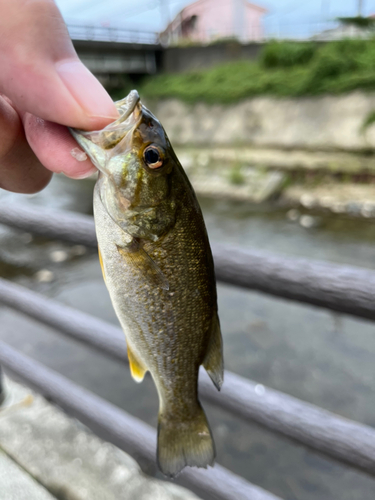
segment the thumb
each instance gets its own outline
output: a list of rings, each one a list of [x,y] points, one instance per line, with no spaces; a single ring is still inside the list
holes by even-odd
[[[28,112],[43,119],[69,126],[89,130],[102,128],[118,117],[118,113],[110,97],[98,81],[80,61],[75,51],[60,12],[52,0],[0,0],[0,92],[9,97],[15,106],[21,113]]]

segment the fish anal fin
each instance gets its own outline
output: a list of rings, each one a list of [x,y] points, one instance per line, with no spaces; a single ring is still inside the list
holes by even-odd
[[[151,283],[165,290],[169,290],[169,284],[167,279],[164,274],[158,266],[146,251],[142,247],[138,247],[135,251],[130,247],[129,249],[117,246],[119,252],[126,260],[131,262],[138,270],[144,278],[146,282]]]
[[[202,364],[205,369],[210,377],[212,381],[219,391],[221,387],[223,382],[223,374],[224,370],[223,361],[223,351],[222,338],[219,319],[216,312],[211,325],[210,339],[206,355],[204,360]]]
[[[105,274],[103,262],[102,255],[100,249],[100,247],[98,247],[98,250],[99,260],[101,268],[104,281],[105,281],[106,277],[105,279]]]
[[[130,368],[131,374],[133,379],[138,383],[142,382],[147,371],[147,368],[145,368],[135,355],[131,349],[128,343],[127,349]]]

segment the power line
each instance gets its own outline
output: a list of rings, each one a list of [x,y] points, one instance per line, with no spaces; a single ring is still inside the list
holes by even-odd
[[[109,14],[107,12],[107,18],[114,15],[118,15],[118,17],[126,16],[126,18],[132,17],[154,10],[160,6],[160,0],[154,0],[149,3],[147,7],[143,9],[139,9],[139,7],[128,10],[124,10],[123,11],[121,7],[121,14],[119,11],[120,6],[113,8],[112,9]],[[178,4],[182,4],[181,0],[173,0],[168,2],[168,6]]]
[[[98,7],[106,7],[106,13],[110,12],[110,15],[115,12],[116,13],[120,8],[124,16],[132,15],[145,12],[146,11],[154,9],[157,5],[155,0],[148,3],[146,8],[140,9],[138,5],[136,8],[124,9],[123,4],[123,0],[119,0],[114,2],[105,2],[102,0],[88,0],[88,2],[85,2],[86,5],[78,11],[75,8],[76,14],[83,15],[88,9],[92,9]],[[73,15],[69,11],[69,16]]]
[[[169,1],[167,0],[159,0],[160,13],[161,21],[163,25],[168,26],[170,22],[170,16]]]

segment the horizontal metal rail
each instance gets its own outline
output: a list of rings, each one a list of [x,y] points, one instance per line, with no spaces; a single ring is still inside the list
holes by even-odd
[[[18,352],[3,342],[0,342],[0,364],[16,377],[80,420],[99,436],[117,446],[134,457],[142,463],[155,464],[156,446],[156,432],[152,427],[88,391],[78,386],[59,374]],[[249,482],[219,465],[206,470],[192,468],[186,469],[177,477],[176,482],[183,484],[199,494],[211,499],[220,500],[281,500],[280,498]]]
[[[68,24],[67,26],[69,34],[72,40],[100,41],[107,42],[127,43],[136,44],[147,44],[154,45],[158,44],[159,36],[157,32],[142,30],[135,30],[102,26],[88,25],[78,25]]]
[[[248,422],[254,421],[266,428],[283,435],[341,462],[375,476],[375,430],[368,426],[357,423],[278,391],[266,387],[227,371],[225,372],[223,389],[218,393],[204,370],[200,374],[200,393],[202,398],[214,405],[230,412]],[[13,283],[0,279],[0,302],[50,326],[67,336],[97,349],[100,353],[108,355],[122,362],[127,362],[125,336],[120,328],[64,305]]]
[[[337,265],[329,263],[296,258],[291,258],[237,248],[226,245],[213,244],[212,248],[215,262],[216,278],[222,282],[317,306],[363,318],[375,320],[375,272],[367,269]],[[0,222],[8,225],[44,236],[90,246],[97,246],[93,218],[68,212],[10,206],[6,206],[3,202],[0,206]]]

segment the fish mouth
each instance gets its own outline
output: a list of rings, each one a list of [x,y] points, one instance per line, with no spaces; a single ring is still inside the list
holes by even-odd
[[[115,105],[120,114],[120,118],[115,121],[111,126],[115,126],[126,121],[135,110],[138,103],[140,103],[140,98],[137,90],[132,90],[124,99],[115,102]]]
[[[70,131],[79,144],[85,151],[98,169],[104,174],[110,175],[107,169],[108,161],[115,156],[125,153],[131,148],[131,141],[132,133],[142,120],[142,106],[138,92],[133,90],[123,99],[114,103],[119,113],[120,117],[101,130],[93,131],[86,131],[74,129],[70,129]]]
[[[138,92],[136,90],[132,90],[125,98],[114,103],[120,115],[119,118],[101,130],[90,132],[83,132],[83,135],[96,144],[105,150],[117,149],[116,146],[127,136],[128,132],[138,125],[142,111],[142,106]]]

